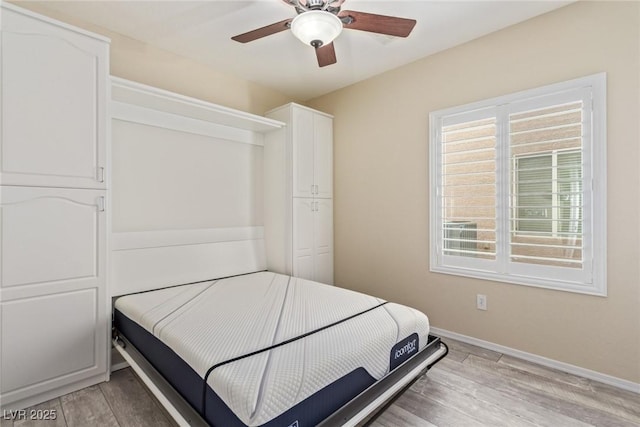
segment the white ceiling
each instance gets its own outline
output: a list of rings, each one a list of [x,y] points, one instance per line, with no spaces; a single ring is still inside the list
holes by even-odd
[[[318,67],[313,48],[303,45],[289,30],[245,44],[232,41],[229,37],[295,16],[295,10],[280,0],[232,1],[113,1],[49,1],[45,7],[95,24],[116,32],[209,65],[214,68],[272,88],[301,101],[318,96],[454,46],[566,5],[573,1],[513,1],[348,0],[342,5],[342,10],[351,10],[416,19],[417,23],[411,35],[405,39],[380,35],[354,30],[345,30],[334,42],[338,63],[322,68]]]

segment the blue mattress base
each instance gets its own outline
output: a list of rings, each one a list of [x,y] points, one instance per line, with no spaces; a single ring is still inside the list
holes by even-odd
[[[207,384],[204,388],[205,395],[203,400],[203,379],[183,360],[170,348],[135,322],[116,309],[114,315],[115,327],[150,363],[210,426],[247,427]],[[267,423],[262,427],[289,426],[303,427],[317,425],[374,383],[375,379],[363,368],[358,368],[322,389]]]

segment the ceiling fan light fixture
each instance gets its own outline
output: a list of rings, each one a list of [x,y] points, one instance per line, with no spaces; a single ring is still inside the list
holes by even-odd
[[[330,43],[341,33],[343,26],[342,21],[334,14],[326,11],[318,10],[311,10],[298,15],[291,21],[291,30],[295,36],[305,44],[310,45],[316,48]]]

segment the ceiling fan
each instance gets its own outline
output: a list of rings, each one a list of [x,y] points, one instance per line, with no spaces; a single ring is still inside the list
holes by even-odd
[[[341,7],[345,0],[281,0],[289,5],[293,6],[298,14],[296,17],[281,21],[232,37],[233,40],[243,43],[252,41],[289,29],[304,43],[315,48],[318,64],[320,68],[337,62],[333,41],[341,32],[343,28],[359,30],[400,37],[408,37],[416,23],[416,20],[354,11],[341,11]]]

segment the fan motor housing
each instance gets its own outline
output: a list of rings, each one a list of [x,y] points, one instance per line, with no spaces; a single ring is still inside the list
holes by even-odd
[[[324,8],[326,2],[323,0],[307,0],[307,2],[306,3],[308,8],[313,10],[317,9],[321,9]]]

